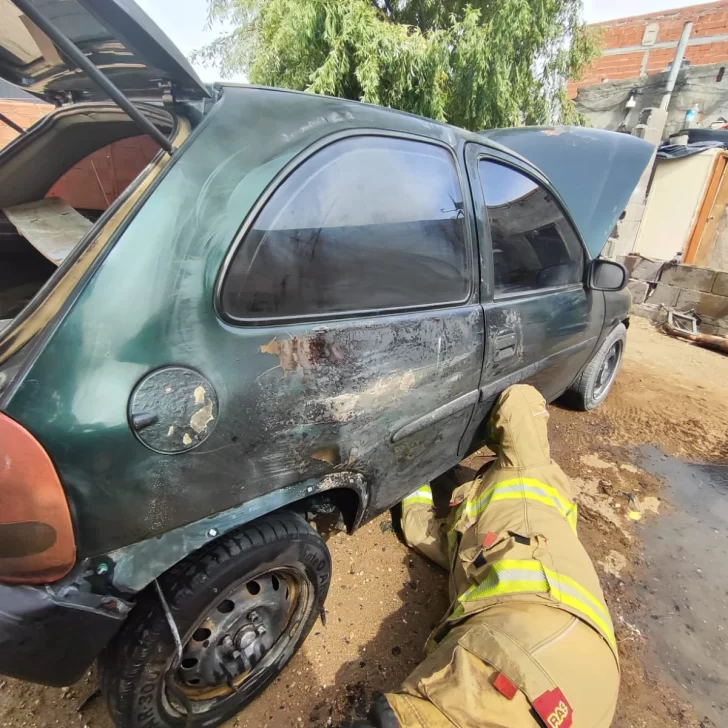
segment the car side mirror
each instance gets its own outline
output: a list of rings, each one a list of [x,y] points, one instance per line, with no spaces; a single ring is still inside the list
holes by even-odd
[[[594,290],[607,291],[619,291],[625,288],[629,279],[629,274],[626,268],[619,263],[610,260],[598,258],[592,261],[589,276],[589,287]]]

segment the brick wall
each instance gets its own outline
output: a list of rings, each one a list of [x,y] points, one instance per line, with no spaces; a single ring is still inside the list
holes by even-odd
[[[684,58],[695,66],[728,61],[728,0],[720,2],[686,7],[664,12],[619,19],[591,26],[602,30],[602,54],[585,72],[581,81],[569,83],[569,94],[574,97],[578,88],[610,81],[633,78],[663,72],[671,61],[685,22],[692,21],[693,27]],[[651,38],[645,38],[647,28],[657,31]]]
[[[53,106],[48,104],[8,99],[0,99],[0,113],[6,116],[24,129],[27,129],[43,117],[53,109]],[[7,145],[10,141],[16,137],[18,133],[3,122],[0,122],[0,149]]]
[[[637,255],[629,255],[617,258],[630,272],[629,288],[633,298],[632,313],[662,323],[667,319],[667,307],[685,312],[692,311],[701,319],[698,328],[701,333],[728,336],[728,272],[686,265],[678,265],[650,259]]]

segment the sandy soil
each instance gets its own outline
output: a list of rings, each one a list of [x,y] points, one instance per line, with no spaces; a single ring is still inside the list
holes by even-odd
[[[637,624],[646,616],[638,585],[648,577],[637,529],[671,509],[659,479],[640,469],[636,446],[653,443],[670,454],[717,462],[728,458],[728,357],[669,338],[637,318],[631,327],[624,367],[605,405],[595,412],[577,413],[552,405],[551,436],[554,456],[575,482],[579,491],[581,537],[597,565],[617,630],[622,662],[622,688],[615,728],[712,728],[713,723],[695,710],[662,679],[649,655],[649,644]],[[445,573],[406,549],[394,536],[388,515],[365,526],[351,538],[341,533],[328,540],[334,563],[334,575],[327,603],[327,627],[317,624],[301,651],[269,690],[228,726],[244,728],[325,726],[362,713],[373,690],[393,689],[421,659],[424,639],[447,607]],[[51,689],[0,679],[0,726],[10,728],[59,726],[113,728],[101,700],[81,705],[96,687],[93,673],[71,689]]]

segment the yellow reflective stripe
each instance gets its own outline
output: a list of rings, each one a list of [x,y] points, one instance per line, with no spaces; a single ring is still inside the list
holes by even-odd
[[[573,508],[573,504],[567,500],[553,487],[536,479],[530,478],[514,478],[496,483],[483,493],[480,500],[488,496],[491,491],[518,485],[534,487],[543,491],[552,498],[558,505],[559,509],[563,511],[565,514]],[[481,509],[475,508],[478,512]]]
[[[579,510],[574,503],[574,507],[569,511],[569,515],[565,517],[568,519],[570,527],[575,531],[573,532],[576,533],[576,526],[579,519]]]
[[[504,559],[492,563],[485,579],[479,584],[469,587],[464,594],[459,597],[459,601],[471,601],[507,593],[513,593],[525,591],[533,591],[533,584],[538,585],[537,591],[549,591],[549,583],[541,563],[534,560],[512,560]],[[521,584],[527,584],[529,589],[519,588]]]
[[[616,650],[616,642],[611,620],[604,604],[573,579],[546,568],[537,560],[502,560],[493,563],[485,579],[480,584],[472,586],[458,598],[459,604],[452,613],[450,618],[457,618],[464,614],[464,603],[513,594],[534,593],[550,593],[553,598],[583,615],[600,629],[612,648]]]
[[[599,627],[602,634],[612,648],[616,651],[616,641],[611,623],[607,624],[592,610],[588,610],[582,601],[568,594],[565,594],[556,588],[552,588],[551,593],[558,601],[570,607],[583,614],[591,621]]]
[[[433,500],[431,489],[429,485],[424,485],[419,488],[408,496],[403,501],[403,505],[409,505],[417,503],[432,504]]]
[[[447,534],[448,562],[452,562],[453,557],[458,544],[457,533],[454,529],[450,529]]]
[[[577,592],[578,596],[586,600],[599,614],[601,618],[610,624],[610,632],[611,630],[611,619],[605,605],[576,581],[570,577],[544,568],[545,573],[550,582],[552,587],[555,585],[551,582],[557,582],[557,586],[564,585],[569,587]]]
[[[567,520],[574,531],[576,530],[577,517],[576,512],[576,506],[564,498],[555,488],[533,478],[514,478],[496,483],[483,492],[476,500],[467,502],[466,513],[472,517],[477,517],[486,509],[490,502],[497,501],[526,498],[556,508]]]
[[[490,502],[514,499],[521,499],[525,497],[531,500],[537,501],[546,504],[544,505],[554,506],[553,500],[547,496],[541,496],[533,493],[521,491],[517,491],[506,493],[501,493],[496,490],[491,497]]]

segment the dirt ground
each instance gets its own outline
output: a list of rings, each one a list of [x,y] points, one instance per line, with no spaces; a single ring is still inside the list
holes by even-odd
[[[661,591],[650,588],[652,549],[669,548],[668,541],[646,549],[641,535],[677,509],[661,479],[646,471],[639,446],[657,445],[657,461],[673,456],[719,465],[728,461],[728,357],[669,338],[638,318],[632,322],[624,366],[610,396],[601,408],[589,413],[573,412],[555,405],[550,407],[553,456],[577,484],[580,511],[579,534],[597,565],[616,628],[622,663],[622,689],[614,728],[704,728],[728,724],[719,720],[727,706],[715,701],[694,708],[690,685],[672,676],[660,654],[652,649],[649,627],[655,607],[645,596],[669,589],[669,578]],[[445,572],[405,549],[392,531],[389,516],[382,516],[350,537],[339,533],[329,539],[335,572],[327,603],[327,627],[318,622],[304,646],[278,680],[242,714],[226,725],[242,728],[335,726],[343,719],[362,714],[372,691],[393,689],[421,659],[425,638],[447,607]],[[53,689],[0,679],[0,726],[10,728],[59,726],[113,728],[101,700],[81,704],[95,689],[95,676],[91,674],[71,689]],[[698,655],[693,673],[714,673],[707,651],[688,629],[684,638]],[[723,566],[719,593],[728,594],[728,572]]]

